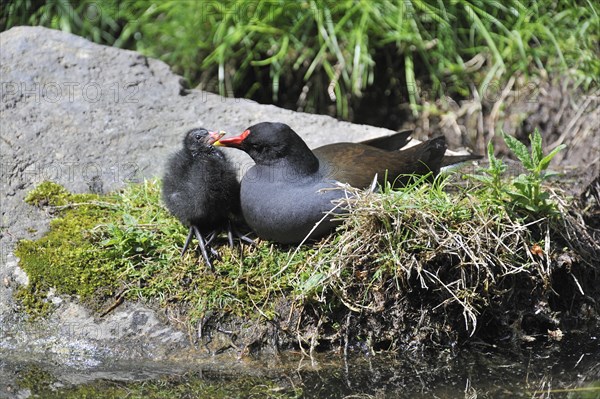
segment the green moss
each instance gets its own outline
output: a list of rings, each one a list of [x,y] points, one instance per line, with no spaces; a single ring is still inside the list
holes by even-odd
[[[256,315],[256,309],[260,307],[262,316],[273,315],[272,292],[290,292],[292,288],[289,278],[306,254],[304,250],[296,254],[287,274],[275,279],[271,278],[288,262],[290,249],[281,250],[265,242],[252,249],[245,248],[242,257],[239,249],[219,248],[223,258],[217,265],[217,274],[209,272],[192,251],[180,260],[179,253],[188,231],[160,203],[160,185],[156,179],[138,185],[131,185],[118,195],[103,196],[70,194],[62,187],[50,182],[43,183],[28,195],[28,202],[37,205],[52,205],[58,217],[51,222],[49,232],[38,240],[23,240],[17,245],[16,253],[30,280],[30,285],[21,289],[17,295],[27,310],[34,315],[43,315],[51,308],[45,297],[52,286],[58,294],[77,295],[98,311],[107,306],[117,292],[124,290],[127,298],[158,299],[162,305],[176,304],[188,308],[191,319],[201,317],[207,310],[217,310],[242,316]]]
[[[116,284],[115,268],[105,262],[107,257],[96,244],[91,233],[95,227],[111,218],[110,206],[112,202],[100,202],[98,195],[86,194],[71,194],[62,187],[52,182],[45,182],[28,194],[26,202],[38,205],[52,205],[59,216],[51,221],[49,232],[37,241],[23,240],[18,244],[15,253],[21,260],[21,267],[27,272],[30,282],[29,286],[22,288],[17,294],[30,313],[38,315],[49,311],[49,305],[44,301],[50,287],[55,287],[60,294],[78,295],[83,299],[101,298],[112,293]]]
[[[56,206],[61,206],[66,204],[71,195],[65,188],[60,185],[50,181],[45,181],[39,185],[26,196],[25,200],[28,204],[36,206],[43,206],[47,205]]]

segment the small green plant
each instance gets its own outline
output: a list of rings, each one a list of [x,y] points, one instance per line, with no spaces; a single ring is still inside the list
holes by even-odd
[[[515,138],[506,134],[503,131],[503,138],[508,147],[517,157],[525,168],[529,173],[520,175],[512,181],[512,186],[506,190],[514,206],[536,215],[551,214],[556,212],[556,205],[549,200],[549,193],[543,189],[541,184],[557,173],[547,170],[551,160],[559,151],[566,147],[564,144],[558,146],[545,156],[543,155],[542,140],[541,136],[537,128],[533,134],[529,136],[531,147],[531,154],[528,150],[526,146]]]
[[[487,153],[489,162],[488,168],[479,169],[480,174],[470,176],[475,179],[484,183],[485,187],[490,191],[491,196],[503,205],[506,205],[508,210],[520,215],[524,214],[536,217],[550,215],[557,212],[556,206],[550,199],[550,194],[542,188],[542,184],[557,173],[547,170],[551,160],[565,145],[558,146],[545,156],[543,155],[542,138],[537,128],[530,137],[531,151],[522,143],[515,138],[502,132],[502,136],[507,146],[518,159],[527,173],[522,173],[511,180],[507,180],[503,177],[507,169],[507,165],[499,159],[494,156],[494,147],[491,141],[488,145]]]
[[[487,153],[489,164],[488,168],[479,168],[478,170],[479,174],[470,175],[471,178],[483,182],[487,188],[491,190],[492,196],[496,198],[502,198],[504,189],[504,184],[503,175],[507,168],[507,165],[503,163],[501,159],[496,158],[494,154],[494,147],[492,141],[489,141],[487,148]]]

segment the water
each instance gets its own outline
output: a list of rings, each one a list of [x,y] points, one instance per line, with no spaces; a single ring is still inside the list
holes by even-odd
[[[288,353],[257,360],[239,360],[232,362],[223,362],[218,359],[195,365],[172,363],[106,364],[86,370],[70,369],[41,361],[0,358],[0,397],[15,398],[213,398],[413,398],[470,398],[563,398],[600,399],[600,340],[595,336],[565,336],[563,341],[519,347],[508,350],[486,345],[472,345],[455,355],[443,350],[431,356],[378,354],[374,355],[354,354],[345,359],[341,354],[319,354],[311,358],[298,353]]]

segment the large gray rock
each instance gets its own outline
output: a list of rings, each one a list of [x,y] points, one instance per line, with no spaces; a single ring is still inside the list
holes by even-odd
[[[42,180],[53,180],[76,192],[102,188],[106,191],[114,190],[127,182],[160,175],[166,155],[178,148],[184,131],[196,126],[238,132],[257,122],[269,120],[286,122],[302,135],[311,147],[337,141],[354,141],[391,133],[384,129],[341,122],[330,117],[299,113],[242,99],[228,99],[198,90],[185,90],[179,76],[173,74],[165,63],[133,52],[98,45],[70,34],[38,27],[18,27],[0,34],[1,93],[0,114],[1,187],[0,276],[0,359],[5,353],[49,357],[60,363],[72,363],[83,366],[109,359],[172,358],[190,352],[188,337],[159,319],[154,312],[137,304],[127,304],[118,308],[105,319],[99,319],[69,299],[55,298],[59,308],[50,320],[33,325],[25,323],[16,308],[12,295],[16,286],[27,280],[12,252],[17,239],[37,237],[47,229],[49,216],[43,211],[23,203],[26,193]],[[229,153],[242,170],[250,164],[249,158],[234,149]]]

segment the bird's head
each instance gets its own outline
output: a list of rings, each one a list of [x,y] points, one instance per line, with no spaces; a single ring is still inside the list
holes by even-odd
[[[225,132],[210,132],[203,128],[196,128],[187,132],[184,138],[184,148],[191,152],[192,154],[196,154],[202,152],[208,152],[213,151],[212,145],[217,141],[224,136]]]
[[[252,126],[239,135],[231,138],[220,139],[213,144],[216,146],[222,146],[236,148],[246,152],[257,164],[266,165],[271,165],[284,161],[293,165],[314,167],[312,165],[316,162],[318,168],[318,162],[315,156],[302,139],[291,127],[283,123],[267,122],[263,122]]]

